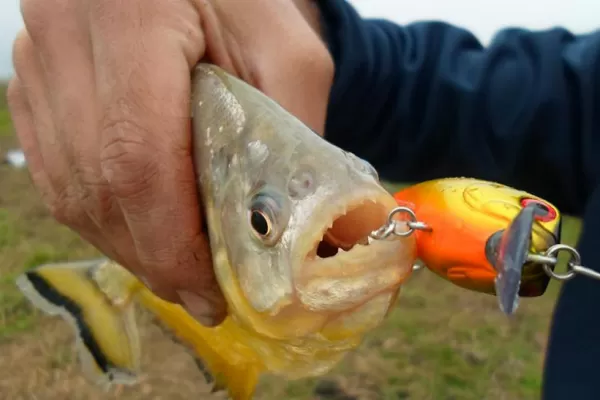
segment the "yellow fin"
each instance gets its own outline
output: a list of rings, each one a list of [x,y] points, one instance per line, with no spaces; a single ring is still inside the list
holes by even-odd
[[[212,377],[213,392],[226,390],[232,400],[251,400],[259,380],[260,374],[266,369],[258,356],[251,346],[251,333],[239,326],[231,317],[227,317],[221,325],[211,328],[201,325],[180,306],[163,300],[153,294],[148,290],[144,288],[137,293],[137,299],[146,308],[154,314],[161,323],[173,333],[176,337],[193,350],[198,367],[210,383]]]
[[[208,328],[200,324],[180,306],[163,300],[151,292],[123,267],[109,260],[93,260],[82,262],[43,265],[25,273],[17,279],[17,284],[26,297],[38,308],[50,315],[60,315],[75,329],[80,359],[87,375],[96,383],[106,387],[112,384],[131,384],[136,382],[139,369],[140,350],[139,337],[135,321],[133,299],[148,309],[166,329],[193,351],[199,369],[213,386],[213,392],[226,390],[232,400],[251,400],[260,376],[265,369],[263,364],[253,348],[252,333],[244,329],[229,316],[219,327]]]
[[[32,304],[49,315],[59,315],[70,324],[76,333],[76,341],[79,357],[85,372],[94,382],[106,388],[112,384],[131,384],[136,382],[140,357],[139,338],[136,325],[133,305],[129,300],[133,286],[122,285],[124,279],[115,279],[120,285],[110,285],[111,293],[105,292],[95,279],[95,274],[110,275],[111,262],[106,260],[91,260],[91,261],[43,265],[27,272],[17,278],[17,285]],[[112,296],[122,301],[114,302]]]

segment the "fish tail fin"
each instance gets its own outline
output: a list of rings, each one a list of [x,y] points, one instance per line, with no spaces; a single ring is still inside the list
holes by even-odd
[[[16,283],[20,290],[34,306],[49,315],[58,315],[68,322],[75,331],[77,349],[80,361],[87,376],[97,384],[107,389],[112,384],[131,384],[136,382],[140,361],[140,352],[139,337],[131,297],[138,281],[122,267],[108,260],[91,260],[91,261],[50,264],[43,265],[24,273],[17,278]]]
[[[154,315],[165,330],[173,335],[174,339],[185,345],[192,350],[196,364],[208,383],[213,385],[213,392],[227,391],[232,400],[251,400],[253,396],[260,377],[265,369],[257,354],[248,343],[248,337],[249,333],[239,326],[231,317],[227,317],[223,323],[216,327],[211,328],[203,326],[187,313],[181,306],[164,301],[146,289],[142,289],[136,298],[138,302]]]

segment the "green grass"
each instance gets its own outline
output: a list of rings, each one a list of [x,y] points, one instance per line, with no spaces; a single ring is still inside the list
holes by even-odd
[[[414,399],[423,400],[458,399],[462,400],[527,399],[539,398],[543,357],[550,318],[560,285],[553,281],[543,298],[523,299],[515,319],[509,320],[499,312],[495,297],[468,292],[453,286],[424,269],[413,275],[402,289],[398,306],[380,328],[368,336],[359,350],[349,355],[333,372],[322,378],[286,383],[274,378],[265,378],[258,391],[258,399]],[[46,374],[69,370],[73,364],[67,341],[60,336],[43,363],[34,364],[39,352],[36,342],[49,337],[48,320],[34,311],[15,288],[14,278],[29,267],[53,261],[96,257],[97,252],[66,228],[58,225],[48,214],[31,185],[26,171],[0,165],[0,347],[0,354],[19,354],[9,361],[7,356],[2,360],[8,365],[21,365],[25,374],[36,368],[46,368]],[[0,107],[0,148],[16,146],[16,140],[10,134],[10,119],[5,108]],[[579,231],[579,221],[567,219],[563,233],[564,241],[574,245]],[[160,376],[185,375],[163,355],[156,355],[166,368]],[[21,393],[42,393],[45,383],[27,381]],[[4,376],[0,366],[0,382],[14,378],[8,370]],[[78,378],[60,377],[61,387]],[[173,386],[173,390],[184,390],[185,384],[162,383]],[[119,399],[138,399],[134,391]],[[20,349],[27,349],[26,356],[14,351],[15,345]],[[39,394],[40,398],[51,399],[63,397]],[[159,348],[150,346],[146,351],[152,353]],[[78,388],[82,398],[88,393]],[[182,398],[162,396],[166,399]],[[15,385],[21,385],[15,377]]]
[[[8,136],[12,134],[12,125],[10,116],[9,112],[7,108],[6,95],[6,84],[0,81],[0,136]]]
[[[10,115],[7,109],[0,109],[0,135],[4,136],[8,136],[12,134],[12,125]]]

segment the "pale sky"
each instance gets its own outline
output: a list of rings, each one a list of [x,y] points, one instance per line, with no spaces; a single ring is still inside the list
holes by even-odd
[[[533,29],[542,29],[554,26],[563,26],[578,34],[600,29],[600,0],[417,0],[350,0],[363,16],[383,17],[404,25],[419,20],[443,20],[470,29],[486,44],[498,29],[508,26],[515,26]],[[0,0],[0,78],[12,75],[11,47],[13,38],[22,25],[19,7],[19,0]]]

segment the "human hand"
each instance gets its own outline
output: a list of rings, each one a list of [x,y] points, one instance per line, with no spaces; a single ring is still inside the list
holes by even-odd
[[[71,228],[105,254],[130,270],[163,299],[182,304],[204,325],[220,324],[226,313],[226,306],[213,274],[208,241],[202,232],[195,176],[192,163],[189,112],[191,70],[199,60],[214,63],[254,85],[272,97],[318,132],[323,132],[328,97],[333,77],[333,64],[325,47],[303,16],[311,15],[310,0],[297,0],[298,8],[288,0],[126,0],[21,0],[25,28],[16,39],[13,53],[16,75],[9,84],[8,100],[17,135],[24,150],[33,182],[56,219]]]

